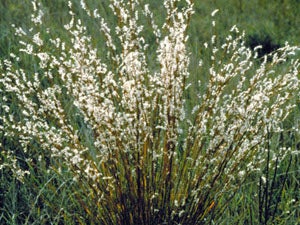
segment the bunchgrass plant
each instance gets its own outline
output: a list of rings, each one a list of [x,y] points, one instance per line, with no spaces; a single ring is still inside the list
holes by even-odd
[[[271,134],[281,132],[282,122],[289,114],[295,105],[295,93],[299,93],[299,60],[294,57],[297,48],[287,45],[258,59],[258,46],[253,50],[246,46],[244,33],[233,27],[226,39],[220,40],[215,34],[202,48],[210,54],[209,59],[199,60],[198,72],[190,80],[189,65],[191,57],[188,48],[188,27],[193,11],[193,1],[164,0],[165,20],[163,24],[156,23],[155,17],[148,5],[136,0],[110,0],[110,7],[115,17],[115,21],[108,21],[81,0],[81,8],[97,22],[104,41],[103,49],[99,50],[84,23],[79,19],[69,2],[70,22],[64,26],[70,40],[64,41],[43,26],[43,13],[41,3],[33,1],[32,27],[28,29],[16,27],[16,35],[20,37],[21,50],[1,62],[0,88],[2,97],[1,106],[0,134],[3,140],[1,146],[1,170],[9,170],[20,183],[37,173],[41,164],[51,175],[44,182],[29,214],[25,216],[23,223],[32,223],[34,215],[40,215],[35,209],[45,186],[53,187],[56,192],[68,182],[70,190],[68,199],[79,204],[84,213],[77,217],[56,205],[51,208],[61,216],[61,220],[81,224],[205,224],[212,214],[216,220],[221,216],[230,200],[248,177],[259,172],[266,164],[268,170],[272,168],[290,152],[286,150],[271,151],[267,144]],[[22,57],[29,57],[34,62],[30,72],[22,68]],[[66,176],[65,183],[59,184],[53,182],[53,176]],[[225,201],[217,201],[229,192],[233,194]],[[269,203],[262,198],[261,205],[266,211]],[[265,186],[264,194],[268,194],[269,187]],[[196,101],[190,102],[191,94]]]

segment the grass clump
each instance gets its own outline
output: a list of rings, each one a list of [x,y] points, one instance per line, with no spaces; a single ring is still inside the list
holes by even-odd
[[[41,3],[33,0],[32,29],[16,28],[16,33],[21,39],[19,52],[10,54],[11,59],[1,60],[0,90],[2,96],[0,134],[6,140],[1,146],[2,169],[8,170],[21,183],[31,181],[37,185],[37,197],[31,197],[32,207],[27,214],[18,220],[28,225],[38,217],[41,224],[51,220],[55,223],[102,224],[203,224],[221,219],[230,201],[248,177],[262,172],[261,168],[267,164],[267,170],[277,167],[277,162],[294,150],[270,149],[268,144],[271,136],[281,132],[282,122],[294,108],[294,93],[299,91],[299,60],[292,57],[298,48],[287,45],[258,59],[258,47],[251,49],[245,45],[245,35],[234,26],[222,43],[215,34],[202,47],[210,58],[199,61],[198,74],[190,74],[190,57],[187,31],[193,12],[193,2],[176,0],[164,1],[165,13],[164,21],[160,26],[148,5],[137,1],[110,1],[110,7],[115,17],[110,23],[97,12],[81,1],[81,7],[90,18],[97,20],[104,42],[105,51],[97,49],[97,44],[82,20],[78,19],[70,1],[69,8],[70,22],[63,27],[69,39],[65,41],[53,35],[49,29],[43,27],[43,13]],[[34,64],[28,71],[22,68],[22,57],[29,57]],[[55,199],[63,189],[65,198],[60,202]],[[47,212],[57,217],[41,216],[41,209]],[[42,197],[46,189],[54,195]],[[260,200],[259,205],[265,205],[264,210],[268,210],[267,203]],[[74,208],[78,210],[75,217],[71,212]],[[204,75],[206,79],[194,79]],[[268,216],[260,219],[267,222]],[[41,179],[43,173],[49,175]],[[263,193],[268,194],[268,186]],[[195,100],[190,101],[191,94]]]

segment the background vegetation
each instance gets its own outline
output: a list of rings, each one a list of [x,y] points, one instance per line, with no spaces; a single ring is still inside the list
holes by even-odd
[[[247,46],[253,47],[259,44],[263,45],[260,55],[268,53],[283,45],[287,41],[293,45],[300,45],[300,2],[296,0],[267,0],[255,0],[251,1],[241,0],[216,0],[212,1],[195,1],[195,14],[192,18],[189,30],[189,49],[192,53],[191,66],[191,81],[198,78],[205,83],[207,77],[203,74],[197,72],[200,57],[205,59],[206,53],[203,49],[204,42],[209,41],[213,33],[221,39],[227,35],[229,29],[235,24],[242,30],[246,31]],[[32,175],[25,179],[23,184],[17,180],[5,169],[0,170],[0,224],[90,224],[90,220],[86,215],[86,211],[94,209],[93,205],[86,205],[90,202],[85,199],[78,201],[85,184],[79,184],[73,181],[73,176],[66,171],[63,177],[54,171],[47,172],[47,162],[37,160],[29,169]],[[213,212],[208,219],[207,224],[300,224],[300,166],[298,154],[291,154],[283,161],[277,162],[278,169],[270,171],[268,162],[263,169],[263,173],[256,177],[249,177],[243,186],[239,189],[237,194],[231,200],[231,193],[224,193],[222,198],[214,200],[229,206],[224,209],[222,216],[215,221]],[[11,25],[22,26],[25,30],[29,27],[32,8],[30,1],[13,0],[9,1],[0,0],[0,59],[8,58],[11,52],[17,52],[19,45],[19,39],[14,36],[14,31]],[[300,113],[299,95],[295,93],[295,102],[297,106],[289,117],[282,125],[283,131],[269,140],[268,147],[273,150],[285,148],[292,148],[299,151],[300,143],[299,125]],[[64,40],[69,38],[62,28],[62,24],[67,24],[70,19],[67,8],[67,2],[63,0],[44,1],[43,5],[47,20],[44,25],[48,27]],[[90,20],[79,6],[79,1],[73,0],[77,13],[86,23],[92,36],[99,36],[99,40],[93,39],[101,54],[103,43],[98,32],[99,25]],[[99,13],[109,18],[114,23],[107,1],[93,1],[88,1],[93,8],[99,8]],[[160,0],[152,0],[150,4],[156,10],[154,14],[158,17],[164,14]],[[14,140],[0,137],[3,146],[18,150]],[[29,57],[23,62],[28,71],[35,70],[32,66],[35,62]],[[197,97],[193,95],[193,89],[197,90],[203,88],[194,83],[192,90],[189,94],[190,101],[196,101]],[[213,29],[211,13],[215,9],[221,9],[215,18],[217,25]],[[4,163],[5,159],[0,157],[0,162]],[[70,190],[79,190],[74,193]],[[45,40],[47,34],[43,34]]]

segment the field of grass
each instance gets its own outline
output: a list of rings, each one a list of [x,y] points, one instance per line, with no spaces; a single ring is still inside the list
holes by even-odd
[[[221,117],[222,110],[215,112],[203,97],[209,88],[211,78],[208,72],[212,65],[217,70],[223,66],[212,63],[213,47],[204,48],[205,43],[211,43],[212,36],[216,34],[216,46],[220,46],[226,39],[233,25],[237,25],[241,33],[245,30],[245,46],[254,49],[258,44],[263,46],[248,72],[243,87],[244,92],[251,86],[250,81],[262,63],[264,56],[284,46],[286,41],[293,45],[300,46],[300,2],[296,0],[252,0],[228,0],[196,1],[187,31],[189,37],[186,46],[190,60],[188,81],[182,80],[185,86],[179,103],[174,100],[175,109],[166,107],[167,114],[163,117],[164,96],[153,98],[148,96],[160,96],[154,92],[140,92],[145,102],[157,101],[160,107],[146,110],[144,124],[132,124],[125,122],[118,126],[110,117],[103,117],[107,122],[86,119],[84,112],[80,108],[82,101],[75,104],[76,92],[68,93],[76,86],[67,86],[58,71],[59,65],[53,65],[41,66],[38,57],[18,51],[21,47],[20,41],[32,42],[32,33],[40,32],[40,37],[44,42],[37,51],[48,52],[53,58],[62,56],[49,40],[58,37],[67,45],[66,62],[72,55],[72,35],[63,27],[71,20],[67,0],[40,0],[44,23],[39,27],[32,27],[31,16],[33,12],[31,1],[0,0],[0,104],[9,108],[0,106],[0,224],[14,225],[23,224],[138,224],[180,224],[183,220],[190,224],[300,224],[300,160],[299,156],[300,140],[300,116],[299,87],[286,95],[293,106],[289,115],[277,124],[281,129],[275,132],[269,130],[268,125],[261,135],[245,132],[246,138],[234,134],[233,141],[224,145],[227,150],[237,149],[258,135],[260,143],[253,145],[254,154],[222,156],[223,141],[210,152],[206,151],[220,131],[214,125]],[[39,127],[41,134],[29,140],[30,134],[14,128],[14,123],[25,127],[27,118],[23,111],[30,108],[21,102],[18,93],[10,92],[3,82],[7,76],[24,70],[29,83],[34,84],[36,73],[40,82],[35,92],[26,92],[26,84],[20,93],[31,97],[33,103],[41,102],[48,97],[42,95],[46,90],[61,85],[60,92],[50,93],[49,98],[62,113],[49,108],[40,113],[46,117],[33,120],[62,130],[46,131]],[[89,16],[80,6],[80,0],[72,0],[75,18],[80,18],[86,29],[87,34],[92,37],[88,42],[94,47],[99,58],[117,75],[122,74],[122,66],[108,54],[107,40],[101,31],[101,24]],[[124,85],[124,91],[119,88],[99,77],[87,81],[83,85],[101,83],[99,91],[111,101],[116,114],[145,116],[138,112],[146,106],[136,101],[137,106],[134,111],[119,98],[130,102],[129,90],[125,89],[125,82],[117,76],[110,78]],[[109,1],[86,0],[88,7],[97,11],[108,23],[117,48],[113,53],[121,55],[125,50],[114,28],[121,25],[109,6]],[[150,47],[144,50],[149,74],[162,66],[158,63],[156,39],[151,30],[151,19],[141,16],[141,23],[145,25],[142,35]],[[153,12],[154,18],[159,27],[164,23],[167,12],[159,0],[140,0],[139,11],[146,2]],[[220,100],[213,106],[226,108],[231,103],[226,97],[242,80],[243,74],[236,76],[225,85]],[[209,136],[210,130],[202,136],[192,130],[191,124],[200,120],[197,115],[211,115],[207,127],[212,129],[215,135]],[[65,149],[66,145],[82,152],[77,165],[69,164],[69,156],[52,152],[47,149]],[[288,58],[285,62],[276,64],[270,79],[274,79],[282,73],[289,75],[289,64],[294,62]],[[267,108],[276,105],[276,98],[283,97],[284,86],[278,83],[278,97],[275,86],[271,101],[264,106],[267,112],[273,112]],[[179,120],[178,128],[171,117],[180,116],[180,106],[184,107],[187,122]],[[99,172],[100,177],[85,177],[87,168],[84,159],[93,163],[88,174]],[[65,138],[60,144],[50,140],[70,133],[74,143]],[[105,159],[99,158],[98,146],[112,148],[107,155],[101,154]],[[248,165],[238,161],[250,162],[257,159],[256,171],[247,170]],[[261,116],[254,113],[253,126],[265,126],[264,122],[260,123]],[[225,64],[231,60],[229,55],[220,54],[215,57]],[[13,24],[30,35],[16,36]],[[225,124],[228,129],[239,117],[235,115]],[[99,136],[106,138],[108,143],[94,144]],[[93,90],[86,90],[87,99],[95,97]],[[149,88],[152,80],[137,80]],[[170,151],[159,157],[159,148]],[[290,103],[278,103],[283,111]],[[63,126],[58,114],[71,126]],[[228,163],[229,171],[233,171],[232,178],[225,171]],[[116,90],[117,94],[107,93],[101,87],[107,87],[111,93]],[[176,6],[181,10],[185,4],[183,0]],[[165,117],[169,127],[156,129],[163,126]],[[7,82],[20,87],[17,80]],[[54,74],[54,79],[49,75],[42,77],[49,71]],[[77,81],[74,74],[79,71],[73,70],[74,85]],[[82,54],[89,59],[91,51]],[[13,66],[9,66],[5,59],[11,60]],[[98,64],[94,60],[89,66],[93,67]],[[211,13],[216,9],[220,10],[212,17]],[[293,59],[300,59],[299,51]],[[64,65],[72,75],[72,68]],[[168,141],[175,137],[175,145]],[[201,180],[203,176],[208,180],[208,184]],[[187,160],[186,164],[175,160]],[[167,34],[168,25],[162,33]],[[198,162],[208,165],[197,166]],[[200,59],[204,66],[199,67]],[[200,114],[192,113],[199,109]],[[221,161],[223,156],[229,160]],[[15,54],[22,60],[16,60]],[[273,65],[268,58],[268,65]],[[56,105],[63,104],[61,108]]]

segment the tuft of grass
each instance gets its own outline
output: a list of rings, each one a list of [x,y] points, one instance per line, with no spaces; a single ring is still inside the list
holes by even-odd
[[[1,178],[2,184],[1,221],[8,224],[205,224],[213,223],[230,224],[247,220],[248,224],[296,221],[297,212],[297,171],[298,125],[294,125],[291,133],[283,138],[283,123],[295,113],[295,101],[300,97],[293,94],[299,91],[299,61],[296,54],[297,47],[285,45],[266,55],[248,47],[245,34],[233,26],[226,37],[215,22],[215,10],[202,36],[210,37],[204,44],[199,37],[195,55],[190,53],[189,32],[193,32],[192,15],[200,9],[198,4],[190,1],[164,1],[164,8],[155,9],[157,2],[146,5],[141,1],[111,1],[110,6],[90,1],[70,2],[67,9],[57,14],[56,7],[66,7],[62,0],[57,6],[52,2],[32,1],[33,11],[27,18],[31,27],[16,25],[16,34],[21,41],[17,51],[9,51],[9,57],[2,60],[0,77],[1,103],[0,134],[2,138],[1,147]],[[254,203],[249,204],[253,190],[259,193]],[[243,1],[238,1],[238,10],[242,13],[246,8]],[[57,17],[57,23],[47,24],[53,16]],[[257,175],[267,182],[257,184]],[[156,17],[155,10],[162,12]],[[292,205],[290,212],[285,210]]]

